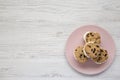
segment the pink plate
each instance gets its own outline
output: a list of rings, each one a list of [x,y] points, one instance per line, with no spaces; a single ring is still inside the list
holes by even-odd
[[[92,75],[100,73],[107,69],[112,63],[114,59],[115,55],[115,45],[113,40],[110,34],[105,30],[99,27],[92,25],[87,25],[82,27],[81,27],[74,31],[70,36],[67,41],[66,47],[65,50],[65,54],[69,64],[77,71],[84,74]],[[96,64],[90,60],[89,59],[86,63],[82,64],[77,62],[74,58],[73,53],[75,48],[80,45],[83,46],[85,44],[83,39],[83,35],[88,31],[91,31],[100,33],[101,37],[101,45],[100,43],[101,47],[102,47],[108,51],[109,57],[107,61],[105,63],[101,64]]]

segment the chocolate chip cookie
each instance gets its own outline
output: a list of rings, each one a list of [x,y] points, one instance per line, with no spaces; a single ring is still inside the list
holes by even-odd
[[[107,50],[101,49],[100,48],[100,53],[96,58],[92,58],[92,59],[96,64],[100,64],[105,62],[108,58],[108,54]]]
[[[82,46],[78,46],[75,50],[74,52],[74,56],[77,61],[81,63],[84,63],[89,59],[84,55],[83,48]]]
[[[94,58],[98,56],[100,52],[100,48],[99,44],[94,43],[90,42],[88,43],[86,43],[83,49],[84,54],[89,58]]]
[[[93,42],[99,44],[101,43],[101,38],[99,33],[95,32],[86,32],[84,36],[84,39],[86,43],[89,42]]]

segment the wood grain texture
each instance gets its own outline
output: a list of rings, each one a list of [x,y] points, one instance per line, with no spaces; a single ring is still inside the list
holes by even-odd
[[[116,80],[120,78],[120,61],[119,63],[120,57],[120,0],[0,0],[0,80],[102,80]],[[112,36],[116,44],[116,56],[115,60],[113,64],[108,70],[103,73],[99,75],[93,76],[88,76],[80,74],[72,69],[68,64],[66,59],[64,55],[64,49],[68,36],[77,28],[83,25],[88,25],[86,24],[91,24],[100,26],[108,31]]]

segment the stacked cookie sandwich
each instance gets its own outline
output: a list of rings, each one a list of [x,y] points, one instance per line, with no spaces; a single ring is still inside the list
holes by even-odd
[[[105,62],[108,58],[108,54],[107,50],[104,49],[100,46],[101,40],[100,34],[96,32],[87,32],[85,33],[83,39],[84,37],[85,45],[83,46],[79,46],[75,49],[74,54],[75,59],[79,62],[82,63],[84,63],[89,60],[87,59],[89,58],[94,62],[97,64],[101,64]]]

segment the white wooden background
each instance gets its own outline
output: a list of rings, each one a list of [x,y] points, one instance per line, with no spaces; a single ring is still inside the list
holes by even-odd
[[[120,0],[0,0],[0,80],[116,80],[120,79]],[[75,29],[83,25],[88,25],[86,24],[91,24],[100,26],[108,31],[112,36],[113,37],[116,44],[116,56],[115,60],[113,64],[108,70],[103,73],[99,75],[93,76],[89,76],[83,75],[73,70],[68,64],[66,59],[64,55],[64,50],[67,38]]]

